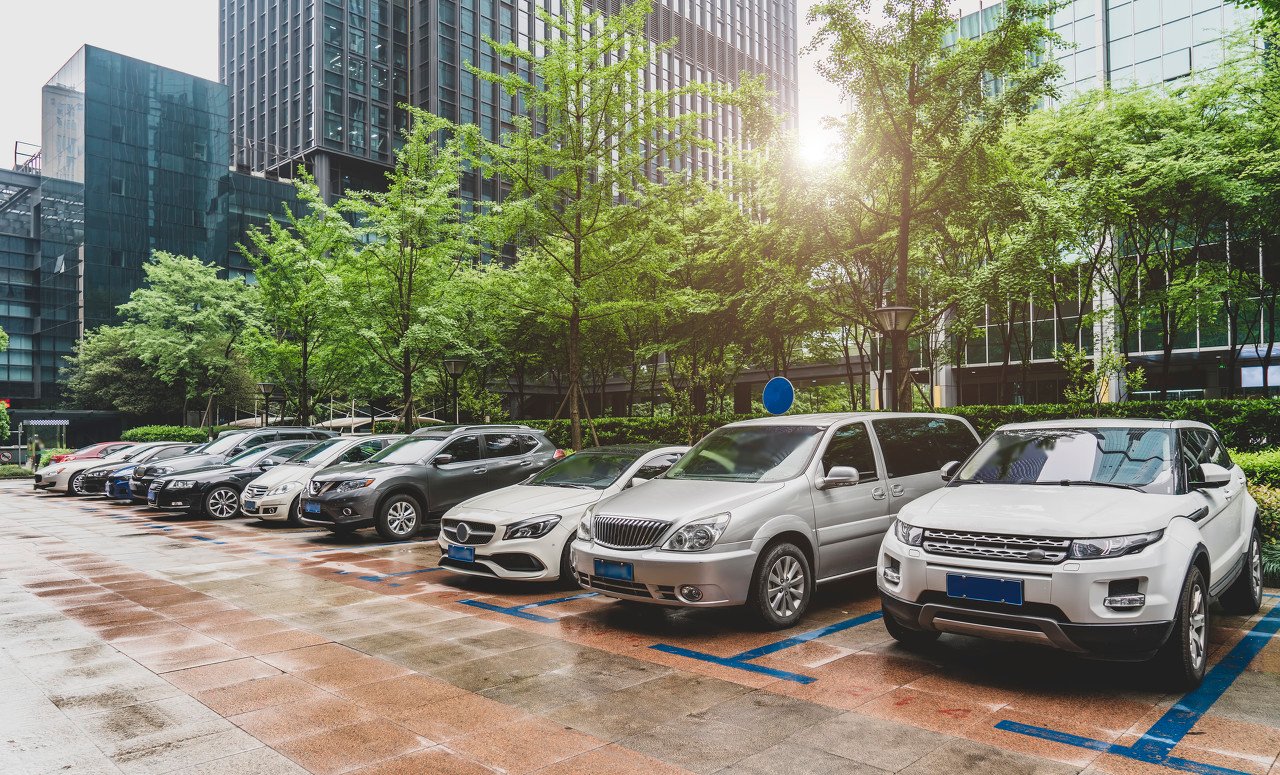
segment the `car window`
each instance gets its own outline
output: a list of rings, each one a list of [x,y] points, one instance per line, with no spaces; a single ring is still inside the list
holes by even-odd
[[[1208,429],[1182,429],[1179,434],[1183,460],[1183,472],[1189,484],[1203,483],[1204,478],[1199,465],[1206,463],[1213,463],[1230,469],[1233,465],[1217,434]]]
[[[277,465],[283,463],[312,446],[310,440],[271,448],[261,451],[260,459],[254,463],[263,462],[270,462]]]
[[[649,479],[655,478],[663,474],[676,462],[680,459],[682,453],[670,453],[658,456],[646,462],[637,472],[635,476],[640,478]]]
[[[563,459],[535,475],[528,483],[531,486],[565,487],[569,488],[602,490],[610,486],[637,460],[634,454],[598,452],[581,452]]]
[[[440,454],[447,454],[453,456],[453,462],[467,462],[481,459],[480,440],[479,435],[461,436],[451,442],[442,450]]]
[[[1065,482],[1079,484],[1122,485],[1153,493],[1169,494],[1174,490],[1175,440],[1171,432],[1164,428],[1114,426],[1097,428],[1016,428],[998,431],[988,438],[977,452],[962,468],[953,482],[979,482],[997,484],[1036,484],[1059,485]]]
[[[106,450],[107,453],[114,452],[123,449],[127,448],[132,445],[124,444],[119,444],[108,447]]]
[[[539,448],[540,444],[539,439],[533,436],[521,434],[517,437],[520,444],[521,454],[525,454],[533,451]]]
[[[703,438],[668,471],[667,478],[712,481],[767,482],[783,481],[797,476],[808,466],[823,430],[813,426],[744,425],[722,427]]]
[[[289,462],[293,464],[314,466],[319,463],[319,458],[326,456],[331,452],[334,446],[343,443],[343,439],[335,438],[312,444],[291,458]]]
[[[341,458],[342,462],[362,462],[367,460],[382,449],[383,443],[379,440],[369,440],[354,446],[343,454]]]
[[[153,457],[154,460],[162,460],[182,455],[187,453],[188,449],[184,447],[169,447],[159,450]]]
[[[871,421],[884,457],[887,478],[893,478],[937,471],[948,462],[966,460],[978,445],[978,440],[963,422],[944,418],[893,418]]]
[[[514,456],[521,454],[521,446],[516,436],[512,434],[484,434],[485,458],[498,458]]]
[[[839,429],[834,434],[829,442],[821,460],[824,475],[829,474],[832,468],[836,466],[852,467],[858,471],[860,480],[873,480],[878,478],[876,461],[869,432],[863,422],[857,422]]]

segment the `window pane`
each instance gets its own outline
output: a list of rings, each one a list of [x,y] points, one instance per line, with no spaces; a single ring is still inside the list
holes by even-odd
[[[864,424],[859,422],[841,429],[834,434],[825,451],[821,460],[824,474],[829,474],[834,466],[847,466],[857,470],[861,480],[869,480],[878,478],[873,448],[869,433]]]

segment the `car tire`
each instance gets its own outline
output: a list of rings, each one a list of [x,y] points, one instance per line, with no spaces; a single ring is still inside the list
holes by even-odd
[[[415,498],[405,494],[397,494],[389,497],[380,505],[375,523],[376,530],[383,539],[390,541],[398,541],[407,540],[419,531],[423,523],[423,510]]]
[[[573,536],[571,535],[566,542],[561,554],[558,572],[558,584],[563,587],[569,589],[576,589],[580,586],[577,580],[576,572],[571,562],[571,549],[573,541]]]
[[[784,542],[769,547],[758,562],[753,577],[747,605],[753,610],[758,620],[765,628],[773,630],[786,628],[795,624],[802,618],[810,603],[814,586],[809,562],[804,553],[794,544]]]
[[[896,641],[904,647],[910,650],[918,650],[926,647],[936,642],[940,636],[939,632],[931,630],[918,630],[912,629],[902,624],[891,614],[886,612],[882,618],[888,634]]]
[[[213,519],[221,520],[232,518],[239,514],[239,493],[235,488],[228,486],[217,486],[204,496],[202,505],[204,514]]]
[[[83,496],[87,494],[84,488],[84,473],[77,473],[69,480],[67,487],[67,493],[72,495]]]
[[[292,526],[298,527],[302,526],[300,514],[300,496],[292,500],[287,513],[287,523]]]
[[[1178,604],[1178,613],[1170,636],[1155,658],[1159,668],[1167,676],[1170,690],[1189,691],[1200,685],[1206,671],[1208,646],[1207,633],[1207,610],[1209,602],[1208,586],[1203,573],[1199,567],[1193,565],[1185,578]]]
[[[1220,597],[1220,603],[1228,614],[1249,616],[1256,613],[1261,609],[1263,590],[1263,583],[1260,534],[1255,526],[1251,531],[1243,567],[1238,577]]]

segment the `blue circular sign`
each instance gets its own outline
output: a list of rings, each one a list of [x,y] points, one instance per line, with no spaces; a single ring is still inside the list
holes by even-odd
[[[770,414],[779,415],[788,411],[794,403],[795,391],[791,382],[784,377],[774,377],[766,383],[763,391],[762,402],[765,409]]]

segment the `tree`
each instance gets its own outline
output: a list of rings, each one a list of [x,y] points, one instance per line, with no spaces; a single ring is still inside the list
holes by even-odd
[[[184,403],[182,393],[175,393],[172,385],[158,378],[133,345],[133,327],[126,325],[100,327],[90,331],[74,345],[74,352],[66,358],[61,372],[67,402],[74,408],[118,411],[134,417],[180,417]]]
[[[617,314],[636,303],[610,297],[604,288],[621,286],[618,276],[642,271],[654,258],[650,235],[638,226],[647,212],[663,203],[661,189],[689,151],[705,144],[699,129],[704,113],[677,110],[679,101],[708,99],[710,90],[696,83],[673,91],[645,89],[648,72],[672,44],[654,44],[644,35],[650,0],[626,3],[606,14],[590,10],[586,0],[566,0],[559,15],[538,8],[537,15],[547,34],[528,51],[515,41],[486,40],[505,64],[500,74],[471,68],[472,75],[504,89],[521,108],[512,119],[516,129],[496,142],[482,136],[476,126],[466,128],[474,162],[487,175],[498,176],[510,189],[500,205],[489,210],[489,244],[517,244],[519,258],[513,271],[522,283],[512,305],[557,321],[564,329],[571,446],[582,447],[581,415],[585,405],[583,346],[583,326]]]
[[[1030,112],[1044,96],[1054,94],[1053,82],[1061,70],[1044,55],[1053,37],[1045,25],[1054,5],[1027,0],[1010,0],[1004,4],[997,26],[978,40],[953,40],[956,21],[946,0],[887,0],[884,4],[885,23],[870,22],[871,0],[827,0],[814,8],[809,18],[823,24],[812,45],[830,47],[831,55],[818,69],[857,103],[854,111],[845,121],[846,158],[853,176],[851,195],[864,223],[852,239],[846,237],[845,254],[877,246],[869,255],[877,261],[891,261],[892,273],[885,273],[885,301],[921,310],[909,331],[886,331],[892,342],[895,407],[911,407],[910,338],[931,331],[950,305],[947,299],[927,298],[930,282],[912,281],[913,267],[935,259],[923,250],[938,218],[967,205],[965,182],[973,180],[972,167],[982,159],[1008,124]],[[866,322],[883,331],[878,322]]]
[[[411,130],[399,152],[385,192],[356,192],[335,205],[358,225],[347,229],[332,221],[341,230],[345,257],[340,265],[341,284],[339,305],[356,336],[376,361],[396,377],[393,391],[399,395],[403,427],[414,427],[418,417],[416,397],[427,389],[419,380],[434,375],[433,368],[448,350],[465,347],[466,308],[469,303],[468,258],[471,252],[467,226],[462,223],[458,189],[461,161],[455,143],[440,136],[452,127],[446,120],[414,110]]]
[[[143,268],[145,285],[134,291],[127,302],[118,308],[130,352],[160,381],[181,391],[184,412],[190,400],[203,399],[202,425],[210,424],[215,399],[236,395],[243,388],[245,372],[237,351],[248,331],[260,324],[257,290],[240,280],[220,280],[216,264],[157,251]]]

